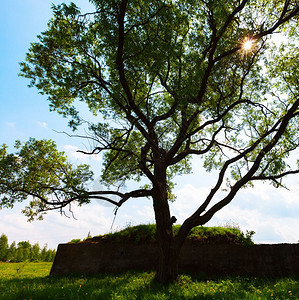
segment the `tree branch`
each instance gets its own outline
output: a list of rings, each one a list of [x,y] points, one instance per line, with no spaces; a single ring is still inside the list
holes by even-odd
[[[218,181],[215,187],[211,191],[204,203],[200,207],[191,217],[198,225],[203,224],[210,220],[215,213],[228,204],[229,204],[236,194],[239,189],[250,181],[259,167],[262,160],[265,156],[277,143],[285,131],[290,121],[294,116],[294,112],[295,113],[299,106],[299,100],[297,100],[292,106],[286,114],[280,121],[280,127],[276,130],[277,123],[260,139],[254,143],[254,144],[241,154],[234,158],[226,162],[219,175]],[[236,182],[229,193],[224,199],[220,201],[211,208],[201,217],[201,213],[206,209],[216,192],[220,187],[222,183],[227,167],[232,163],[243,157],[257,146],[257,144],[267,136],[274,131],[276,131],[274,136],[271,140],[259,153],[254,162],[252,166],[247,173],[241,179]]]

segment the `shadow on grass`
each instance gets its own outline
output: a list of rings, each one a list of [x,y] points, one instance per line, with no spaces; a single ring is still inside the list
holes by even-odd
[[[94,276],[77,275],[61,276],[51,276],[31,278],[24,278],[0,279],[0,299],[152,299],[235,299],[299,299],[299,277],[295,278],[268,279],[262,278],[227,277],[209,278],[203,274],[184,274],[180,276],[177,282],[166,285],[162,285],[156,281],[154,272],[127,272],[116,274],[101,274]]]

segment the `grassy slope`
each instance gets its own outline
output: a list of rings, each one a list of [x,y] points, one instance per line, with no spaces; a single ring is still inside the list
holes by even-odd
[[[238,228],[210,227],[202,227],[196,227],[192,229],[188,237],[189,240],[191,240],[202,243],[233,243],[247,245],[252,245],[253,243],[251,238],[254,232],[250,232],[245,234],[241,232]],[[129,227],[117,232],[86,239],[84,242],[110,241],[116,241],[120,242],[125,241],[129,241],[138,243],[143,242],[155,242],[156,229],[155,224],[151,224],[147,225],[141,225]],[[176,225],[172,227],[175,235],[176,235],[181,225]],[[80,240],[73,240],[70,242],[80,242]]]
[[[0,299],[113,299],[157,299],[161,300],[166,299],[299,299],[299,278],[271,279],[241,278],[218,278],[213,280],[187,275],[181,275],[178,282],[166,286],[162,286],[154,280],[154,272],[130,272],[109,275],[101,274],[97,276],[87,276],[49,277],[51,263],[0,263]]]

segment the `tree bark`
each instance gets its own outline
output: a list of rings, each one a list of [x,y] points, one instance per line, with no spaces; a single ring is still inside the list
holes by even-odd
[[[157,272],[156,277],[159,282],[163,284],[167,284],[177,280],[178,276],[178,255],[176,251],[175,252],[175,247],[173,247],[166,242],[167,243],[161,244],[159,246],[159,260]]]
[[[172,224],[168,201],[167,185],[166,174],[166,169],[159,167],[155,169],[155,181],[153,184],[153,204],[155,213],[156,225],[157,238],[159,253],[158,269],[157,272],[156,277],[159,282],[166,284],[176,280],[178,276],[178,252],[176,248],[172,228]]]

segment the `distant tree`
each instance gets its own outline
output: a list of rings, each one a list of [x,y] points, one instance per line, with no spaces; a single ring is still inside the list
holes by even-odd
[[[31,246],[31,251],[30,260],[33,261],[39,261],[40,259],[40,250],[41,250],[39,245],[40,244],[36,243],[35,244]]]
[[[77,100],[85,103],[93,114],[98,116],[98,122],[87,123],[91,147],[90,151],[80,151],[88,155],[103,153],[102,182],[111,188],[93,191],[87,189],[93,173],[84,165],[73,167],[52,141],[39,141],[32,139],[25,143],[16,142],[16,153],[9,154],[5,145],[0,148],[0,183],[1,205],[7,208],[30,197],[32,201],[24,211],[29,218],[40,217],[48,210],[63,209],[75,201],[80,205],[99,199],[112,203],[118,208],[131,198],[150,197],[153,201],[159,249],[159,263],[157,278],[164,283],[177,278],[178,257],[185,238],[193,227],[205,224],[221,209],[230,203],[240,189],[259,181],[268,181],[278,187],[283,186],[282,177],[298,173],[299,162],[290,165],[285,161],[293,151],[298,149],[299,85],[298,75],[299,63],[299,52],[294,40],[298,39],[298,1],[288,0],[231,0],[185,0],[181,1],[163,0],[146,1],[128,0],[93,0],[94,12],[82,14],[74,4],[53,5],[53,17],[48,24],[48,29],[38,36],[39,41],[32,44],[25,62],[21,63],[21,75],[30,79],[30,84],[48,96],[51,109],[70,119],[69,126],[75,130],[83,122],[76,108]],[[170,214],[169,201],[174,199],[172,192],[174,176],[189,173],[191,169],[190,159],[194,156],[203,157],[205,171],[218,169],[218,175],[210,192],[193,214],[184,221],[177,236],[173,235],[172,225],[176,218]],[[123,193],[116,187],[128,180],[147,181],[142,188]],[[283,33],[286,43],[276,47],[268,38],[279,31]]]
[[[23,250],[25,250],[21,247],[17,247],[16,250],[15,255],[13,259],[14,262],[22,262],[26,260],[24,256]]]
[[[54,261],[54,259],[56,252],[57,251],[48,249],[45,254],[45,256],[44,261],[49,262]]]
[[[14,240],[10,246],[9,245],[8,256],[8,260],[12,262],[16,261],[15,260],[16,254],[16,244]]]
[[[29,241],[22,241],[17,244],[17,253],[20,252],[19,253],[19,257],[18,254],[17,254],[18,258],[17,260],[20,261],[29,261],[31,258],[31,243],[30,245]]]
[[[48,253],[47,247],[47,243],[42,249],[40,255],[41,261],[46,261],[47,257],[47,251]]]
[[[17,247],[15,240],[9,247],[7,235],[2,234],[0,238],[0,261],[22,262],[25,261],[45,261],[49,262],[53,261],[56,253],[56,251],[51,249],[47,249],[47,245],[46,243],[42,250],[37,242],[32,246],[29,241],[22,241],[17,244]]]
[[[9,251],[8,240],[7,236],[4,234],[2,234],[0,238],[0,261],[6,261],[8,258]]]

